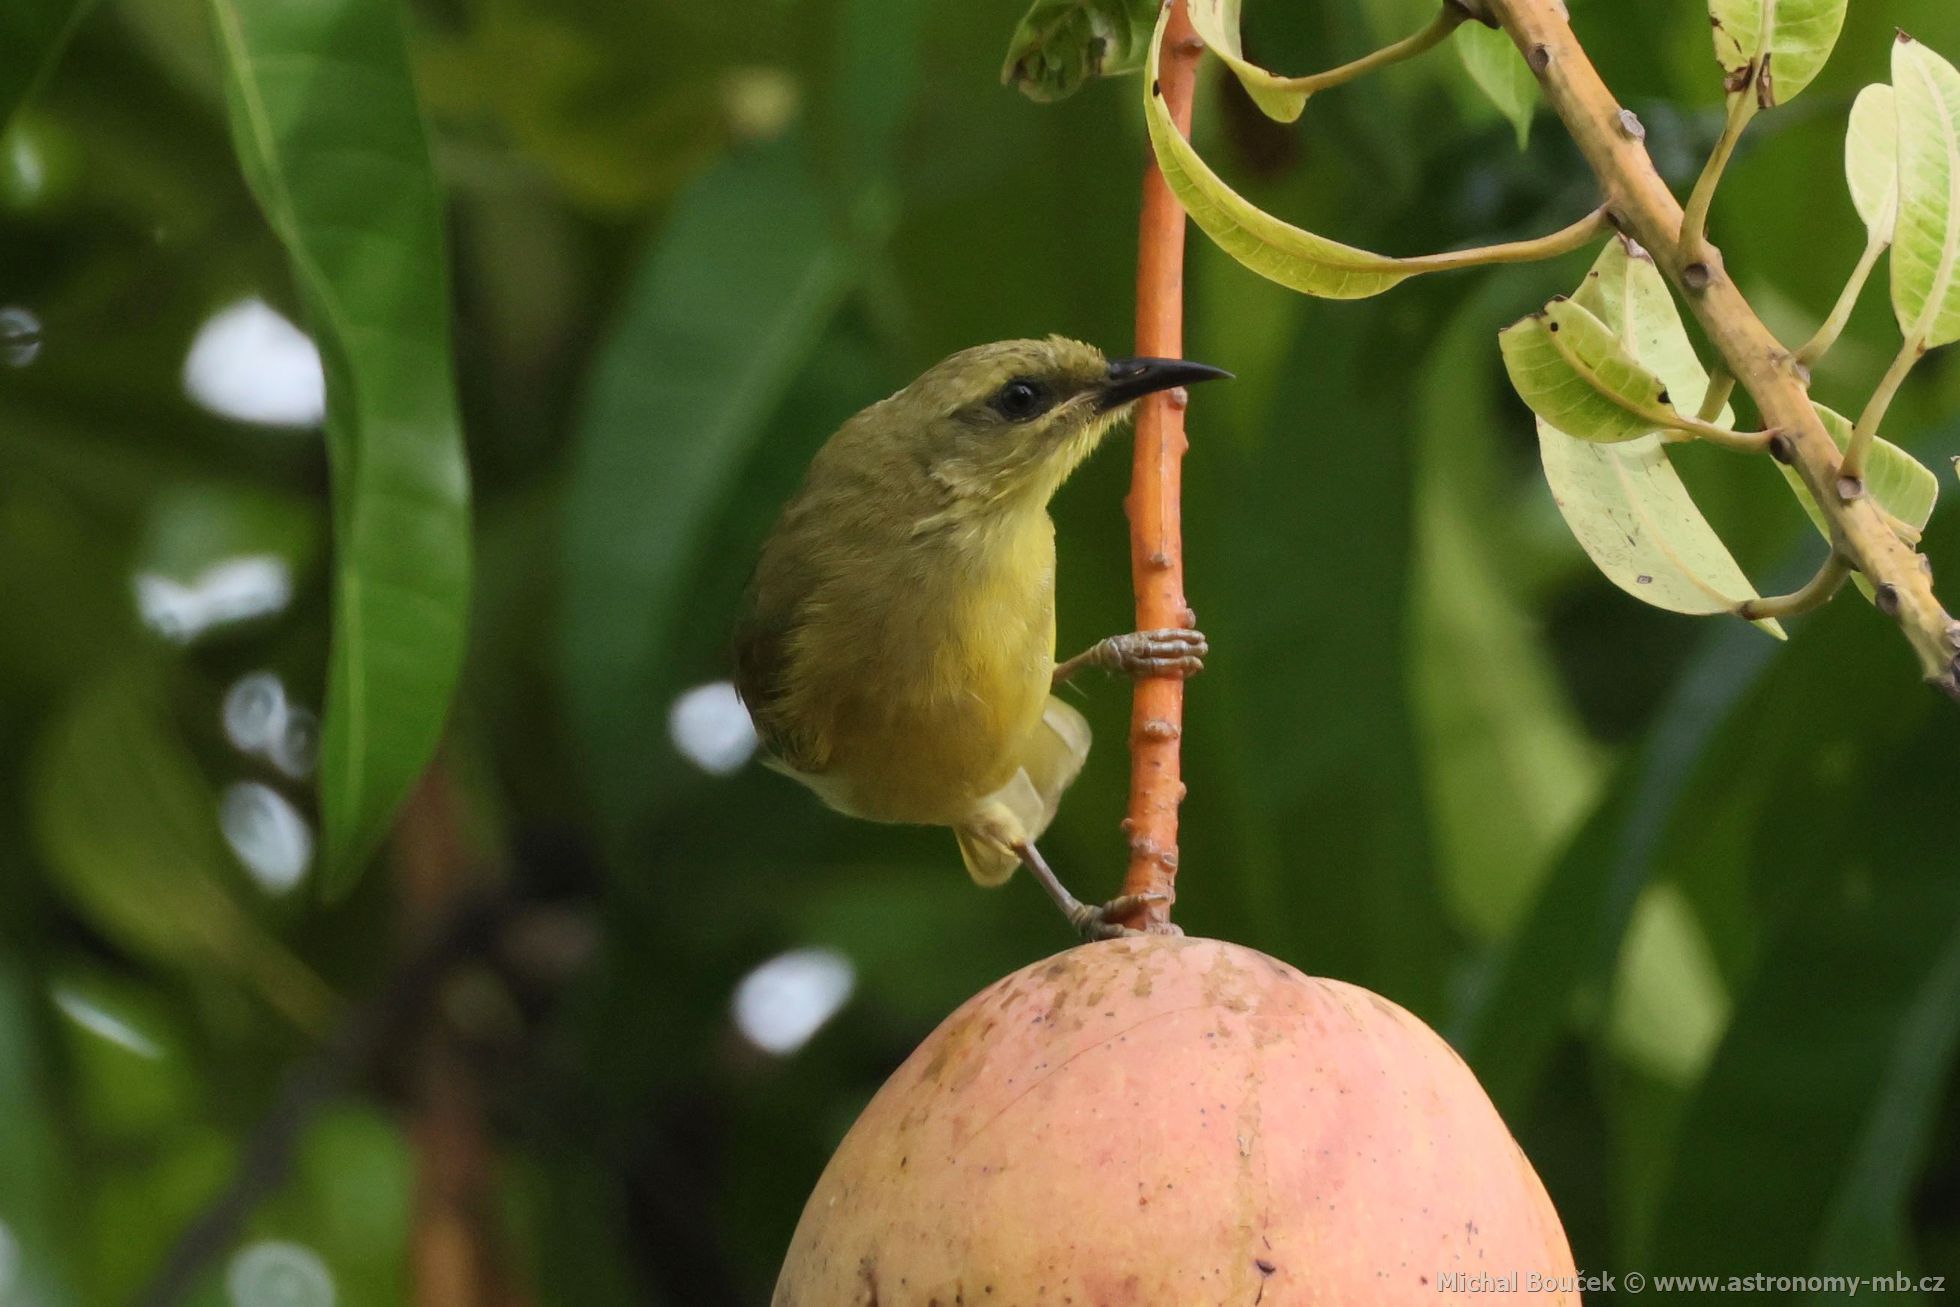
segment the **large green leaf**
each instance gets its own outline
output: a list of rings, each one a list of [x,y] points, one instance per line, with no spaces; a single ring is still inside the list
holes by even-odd
[[[1794,99],[1813,80],[1829,58],[1844,22],[1849,0],[1709,0],[1709,14],[1712,21],[1716,56],[1731,87],[1740,85],[1759,56],[1768,55],[1768,73],[1758,94],[1765,107]]]
[[[1035,101],[1063,100],[1093,78],[1132,72],[1144,65],[1145,43],[1151,39],[1159,6],[1156,0],[1036,0],[1013,32],[1001,79]]]
[[[615,812],[630,807],[665,719],[659,680],[686,582],[699,565],[703,536],[797,367],[807,358],[849,284],[851,261],[808,177],[797,137],[725,160],[684,195],[629,291],[624,315],[602,352],[578,427],[566,526],[566,607],[562,666],[572,719],[593,778]]]
[[[1488,323],[1514,300],[1511,289],[1500,285],[1467,300],[1418,374],[1415,558],[1411,573],[1410,663],[1414,714],[1440,874],[1459,922],[1491,938],[1513,927],[1564,844],[1592,807],[1603,772],[1602,761],[1577,720],[1515,579],[1517,547],[1509,534],[1493,527],[1514,494],[1495,410],[1499,388],[1488,352]]]
[[[413,85],[400,9],[388,0],[324,0],[306,5],[210,0],[222,53],[233,137],[247,180],[285,248],[326,368],[334,508],[334,621],[320,760],[324,890],[341,894],[357,879],[438,742],[462,657],[471,554],[467,475],[453,383],[441,201]]]
[[[45,863],[59,889],[96,928],[139,956],[182,967],[217,972],[254,983],[268,1001],[303,1027],[316,1030],[330,1014],[333,1000],[317,979],[250,915],[236,896],[237,878],[220,835],[218,802],[168,717],[165,699],[151,674],[136,667],[114,667],[92,684],[51,725],[39,751],[32,779],[36,835]]]
[[[1655,434],[1607,445],[1580,440],[1541,420],[1538,425],[1541,460],[1556,503],[1576,538],[1602,572],[1625,592],[1669,611],[1707,615],[1728,612],[1757,593],[1689,495]],[[1633,361],[1656,375],[1680,410],[1697,409],[1706,392],[1707,378],[1694,353],[1671,296],[1651,258],[1618,238],[1609,242],[1571,302],[1605,323]],[[1764,628],[1780,636],[1780,626],[1766,621]]]
[[[16,112],[56,61],[68,40],[93,5],[93,0],[10,0],[0,7],[0,130],[4,130]]]
[[[1520,150],[1528,144],[1533,117],[1540,98],[1538,81],[1516,46],[1504,31],[1476,22],[1464,22],[1455,33],[1456,49],[1472,80],[1514,127]]]
[[[60,1265],[69,1253],[82,1196],[73,1160],[65,1156],[63,1132],[47,1091],[48,1081],[32,989],[13,958],[0,956],[0,1295],[0,1301],[63,1307],[75,1300],[60,1279]]]
[[[1677,809],[1692,795],[1698,766],[1718,733],[1761,678],[1776,646],[1764,644],[1739,627],[1714,627],[1662,706],[1636,752],[1605,787],[1599,805],[1563,853],[1518,927],[1475,976],[1466,1001],[1448,1032],[1508,1120],[1517,1120],[1527,1112],[1556,1042],[1581,1010],[1599,1020],[1637,904],[1660,862]]]
[[[1873,241],[1890,242],[1895,229],[1898,205],[1898,123],[1895,91],[1889,86],[1875,83],[1861,91],[1854,103],[1848,122],[1846,145],[1846,175],[1853,202]]]
[[[1565,434],[1584,440],[1611,444],[1679,426],[1681,422],[1664,381],[1641,365],[1601,320],[1582,305],[1561,298],[1499,334],[1501,352],[1517,394],[1541,419]]]
[[[1847,752],[1835,767],[1799,767],[1776,819],[1786,830],[1763,841],[1758,877],[1777,888],[1782,906],[1762,959],[1739,1000],[1730,1030],[1695,1097],[1676,1149],[1672,1180],[1658,1204],[1651,1260],[1666,1269],[1706,1272],[1775,1265],[1797,1274],[1901,1270],[1896,1235],[1944,1102],[1960,1038],[1960,883],[1926,837],[1950,805],[1951,726],[1938,707],[1880,694],[1847,736],[1828,726],[1802,750],[1808,756],[1826,741]],[[1904,741],[1889,738],[1902,705],[1919,719],[1917,732]],[[1811,875],[1787,884],[1795,845],[1812,854]],[[1853,815],[1877,810],[1896,815],[1878,823]]]
[[[1901,34],[1893,49],[1893,82],[1897,109],[1899,209],[1891,263],[1893,302],[1905,338],[1930,348],[1960,340],[1960,72],[1929,48]]]

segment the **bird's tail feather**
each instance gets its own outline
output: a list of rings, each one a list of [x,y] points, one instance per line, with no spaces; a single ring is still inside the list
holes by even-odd
[[[1072,706],[1051,695],[1016,776],[983,804],[984,819],[954,830],[968,872],[981,886],[996,886],[1009,878],[1020,862],[1011,845],[1039,838],[1053,819],[1062,796],[1084,766],[1091,742],[1091,731],[1085,718]]]

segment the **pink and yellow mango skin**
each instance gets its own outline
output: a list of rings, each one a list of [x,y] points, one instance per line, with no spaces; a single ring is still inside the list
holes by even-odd
[[[1249,948],[1203,939],[1148,936],[1081,946],[1009,975],[960,1007],[907,1059],[866,1108],[823,1173],[798,1225],[772,1299],[773,1307],[1366,1307],[1508,1303],[1577,1307],[1577,1292],[1531,1287],[1576,1276],[1566,1238],[1543,1186],[1467,1066],[1435,1032],[1391,1002],[1343,982],[1313,978]]]

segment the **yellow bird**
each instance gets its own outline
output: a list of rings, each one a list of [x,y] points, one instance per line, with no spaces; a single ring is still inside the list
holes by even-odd
[[[1080,932],[1091,937],[1120,933],[1114,921],[1139,906],[1132,896],[1089,907],[1068,894],[1035,847],[1088,754],[1091,733],[1083,716],[1050,692],[1079,669],[1092,666],[1132,676],[1194,674],[1208,650],[1202,633],[1188,629],[1137,632],[1109,638],[1059,665],[1055,662],[1055,551],[1049,499],[1142,395],[1230,374],[1196,362],[1149,358],[1109,360],[1092,346],[1054,337],[983,345],[954,354],[897,393],[854,416],[824,445],[763,546],[735,638],[736,681],[774,765],[839,811],[873,821],[950,826],[974,881],[998,886],[1023,862]]]

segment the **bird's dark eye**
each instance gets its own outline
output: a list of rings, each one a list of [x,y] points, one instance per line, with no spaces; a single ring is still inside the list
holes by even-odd
[[[1048,389],[1040,383],[1026,378],[1014,378],[1001,387],[990,401],[991,407],[1002,416],[1011,421],[1026,421],[1040,414],[1053,405]]]

